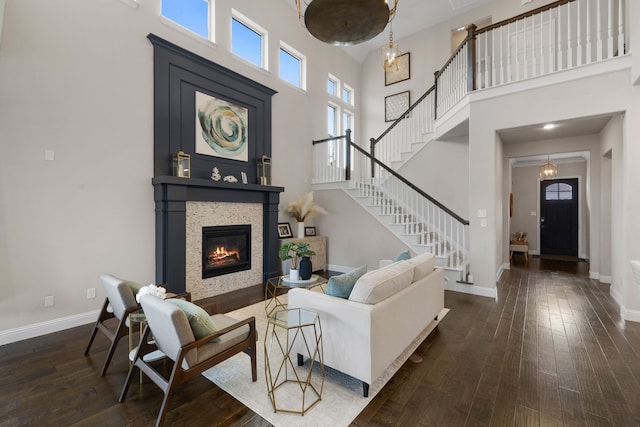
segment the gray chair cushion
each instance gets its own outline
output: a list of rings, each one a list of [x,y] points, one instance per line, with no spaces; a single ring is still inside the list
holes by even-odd
[[[134,308],[139,305],[136,301],[134,292],[132,290],[132,282],[120,279],[112,275],[104,275],[100,277],[104,289],[114,314],[118,319],[122,319],[124,314],[127,309]]]
[[[181,347],[195,341],[195,337],[185,312],[175,304],[152,295],[142,295],[141,304],[154,337],[158,348],[170,358],[175,361]],[[219,340],[201,346],[188,352],[185,357],[183,368],[186,369],[246,339],[251,330],[247,324],[222,336]],[[223,314],[218,314],[210,316],[215,329],[220,330],[239,321]]]

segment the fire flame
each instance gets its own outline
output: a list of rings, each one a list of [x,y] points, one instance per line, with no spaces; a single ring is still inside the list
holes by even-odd
[[[208,259],[210,263],[217,263],[236,262],[240,260],[240,255],[238,250],[227,250],[224,246],[216,247],[216,249],[208,253]]]

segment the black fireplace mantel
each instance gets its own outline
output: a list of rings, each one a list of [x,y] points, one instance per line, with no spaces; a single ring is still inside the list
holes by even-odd
[[[165,283],[171,292],[178,293],[186,291],[186,201],[245,203],[259,203],[263,205],[263,282],[279,273],[277,223],[278,225],[278,209],[280,193],[284,191],[284,187],[266,186],[254,184],[231,183],[201,179],[181,178],[170,176],[157,176],[152,179],[156,209],[156,283]]]

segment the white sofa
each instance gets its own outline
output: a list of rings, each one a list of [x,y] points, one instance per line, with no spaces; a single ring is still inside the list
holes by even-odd
[[[305,308],[319,313],[322,330],[324,364],[351,376],[363,382],[363,394],[367,398],[369,387],[420,334],[428,327],[436,327],[444,308],[444,271],[435,267],[435,257],[431,254],[423,254],[409,260],[399,261],[369,272],[358,279],[348,299],[341,298],[301,288],[291,289],[288,294],[288,308]]]

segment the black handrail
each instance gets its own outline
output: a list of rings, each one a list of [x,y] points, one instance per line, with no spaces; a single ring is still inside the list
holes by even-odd
[[[406,118],[409,113],[419,104],[435,89],[435,85],[433,85],[417,100],[403,113],[377,138],[371,138],[370,140],[373,145],[375,145],[395,127],[399,123]]]
[[[392,169],[377,159],[373,157],[359,146],[352,144],[354,148],[366,157],[368,157],[376,164],[388,172],[396,178],[425,198],[437,206],[451,216],[464,225],[469,225],[469,221],[461,217],[441,203],[429,195]]]
[[[368,153],[366,151],[350,140],[351,130],[347,129],[345,135],[312,141],[312,145],[329,142],[334,140],[347,139],[347,157],[349,160],[346,165],[346,180],[350,180],[350,148],[352,147],[371,160],[372,164],[376,164],[382,168],[423,197],[427,199],[459,222],[464,225],[469,225],[469,221],[461,217],[441,203],[429,195],[392,169]]]
[[[530,17],[538,14],[575,1],[577,0],[558,0],[556,1],[542,6],[516,16],[511,18],[509,18],[493,24],[491,24],[476,31],[476,35],[482,33],[510,24],[528,17]]]
[[[321,140],[313,140],[311,145],[314,145],[331,141],[343,139],[346,139],[347,147],[353,146],[351,139],[351,135],[352,131],[349,129],[345,129],[345,135],[333,137],[326,138]],[[345,155],[345,161],[346,165],[345,172],[345,180],[351,180],[351,153],[350,149],[347,149]]]

